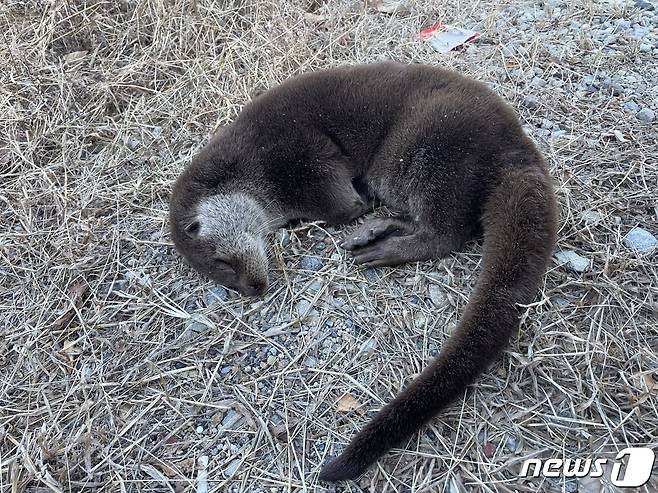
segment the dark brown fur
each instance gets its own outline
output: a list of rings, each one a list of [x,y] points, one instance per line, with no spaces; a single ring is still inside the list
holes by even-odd
[[[296,218],[344,223],[366,212],[366,199],[375,198],[401,214],[395,218],[369,220],[343,243],[358,263],[379,266],[445,256],[475,236],[484,233],[483,271],[459,324],[434,362],[360,431],[341,454],[322,468],[319,478],[332,481],[357,477],[390,448],[402,443],[466,388],[500,353],[519,326],[517,305],[532,301],[551,254],[556,234],[556,206],[552,185],[540,153],[523,132],[514,111],[485,85],[436,67],[383,63],[334,69],[296,77],[263,94],[243,109],[237,120],[212,140],[178,179],[171,202],[172,233],[177,247],[198,269],[221,282],[223,274],[210,271],[198,252],[222,251],[222,245],[205,243],[184,231],[199,218],[194,211],[199,201],[210,196],[226,197],[235,192],[247,194],[258,203],[274,225]],[[262,276],[233,260],[237,288],[262,286]]]

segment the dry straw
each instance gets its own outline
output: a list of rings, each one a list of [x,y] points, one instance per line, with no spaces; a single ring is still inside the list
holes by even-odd
[[[240,492],[327,491],[314,483],[319,466],[436,354],[471,293],[480,260],[479,244],[443,260],[369,272],[357,269],[335,245],[342,233],[319,224],[302,225],[273,239],[273,283],[265,300],[247,300],[233,294],[209,305],[212,285],[187,268],[173,251],[167,231],[167,197],[174,179],[214,128],[231,120],[253,93],[301,72],[333,65],[390,59],[442,64],[487,81],[515,106],[547,155],[556,182],[562,213],[559,248],[572,249],[592,262],[588,271],[580,274],[553,264],[536,302],[525,311],[522,330],[507,352],[471,390],[401,449],[396,449],[360,480],[335,491],[434,492],[601,491],[597,481],[526,480],[516,477],[525,457],[588,457],[634,445],[657,445],[658,289],[655,254],[639,255],[623,245],[623,236],[637,223],[656,234],[657,147],[655,126],[641,124],[622,109],[624,94],[578,92],[584,76],[637,70],[656,83],[656,62],[630,39],[611,51],[589,38],[587,28],[569,40],[560,34],[572,20],[593,25],[598,19],[635,18],[641,13],[591,1],[565,5],[560,16],[539,18],[523,30],[513,28],[520,8],[543,10],[529,2],[408,2],[409,11],[388,15],[360,2],[210,2],[206,0],[101,1],[83,0],[4,0],[0,6],[0,491],[140,491]],[[483,38],[467,49],[441,57],[415,36],[419,29],[439,19],[480,30]],[[546,141],[536,132],[546,118],[559,125],[565,135]],[[562,81],[560,89],[530,85],[534,76]],[[301,269],[302,259],[310,255],[322,261],[318,272]],[[650,102],[650,84],[638,88],[639,98]],[[520,104],[528,94],[537,97],[533,110]],[[642,491],[656,491],[656,481]]]

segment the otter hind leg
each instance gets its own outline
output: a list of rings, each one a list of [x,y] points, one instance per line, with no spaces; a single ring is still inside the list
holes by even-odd
[[[365,222],[357,231],[344,241],[342,245],[345,249],[350,250],[356,263],[374,267],[399,265],[403,263],[443,257],[460,247],[462,242],[452,234],[439,234],[429,230],[403,216],[387,218],[375,218]]]

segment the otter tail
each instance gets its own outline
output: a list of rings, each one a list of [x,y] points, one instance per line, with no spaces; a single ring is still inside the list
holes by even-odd
[[[334,481],[358,477],[383,454],[407,439],[449,402],[462,395],[466,387],[473,382],[502,351],[519,325],[519,315],[516,304],[529,304],[535,295],[550,258],[555,241],[557,214],[555,199],[550,179],[542,164],[515,169],[503,170],[500,181],[487,199],[482,220],[484,235],[482,270],[473,294],[456,329],[446,342],[437,358],[405,389],[376,415],[352,440],[340,456],[323,465],[319,476],[319,480]]]

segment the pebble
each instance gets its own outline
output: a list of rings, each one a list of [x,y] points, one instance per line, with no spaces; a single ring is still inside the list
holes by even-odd
[[[151,280],[150,275],[146,274],[139,270],[130,270],[125,273],[125,277],[129,280],[133,281],[142,286],[147,287],[151,287]]]
[[[373,338],[366,340],[362,345],[361,345],[359,350],[359,354],[367,356],[371,356],[374,352],[377,346],[377,340]]]
[[[211,305],[220,301],[227,301],[229,296],[227,290],[222,286],[216,286],[210,290],[210,291],[206,296],[206,305]]]
[[[510,45],[505,45],[501,50],[502,54],[507,57],[510,57],[514,55],[516,50],[515,50],[514,46]]]
[[[277,359],[275,356],[271,355],[267,357],[267,364],[268,366],[272,366],[276,364],[277,360]]]
[[[605,91],[614,96],[618,96],[623,93],[623,87],[617,82],[610,80],[606,80],[600,85]]]
[[[515,436],[509,436],[506,441],[506,447],[508,451],[509,452],[514,453],[517,447],[518,443],[518,442]]]
[[[225,414],[221,424],[221,427],[225,429],[229,429],[239,422],[243,418],[239,413],[232,409],[230,409]]]
[[[190,339],[202,334],[206,332],[211,328],[210,324],[201,317],[196,314],[192,314],[189,319],[186,320],[186,325],[185,330],[182,336],[182,339]]]
[[[319,315],[318,311],[312,308],[312,304],[307,300],[301,300],[294,306],[298,316],[301,320],[308,321],[314,321],[318,319]]]
[[[305,270],[313,271],[317,271],[321,269],[323,265],[322,261],[318,257],[312,256],[304,256],[301,262],[301,268]]]
[[[565,306],[569,304],[568,300],[562,297],[552,297],[551,300],[552,303],[557,306]]]
[[[525,96],[522,103],[525,108],[529,109],[533,109],[537,108],[539,104],[537,98],[533,96],[529,95]]]
[[[125,292],[128,286],[128,281],[124,280],[117,280],[112,283],[108,291],[108,294],[114,294],[118,292]]]
[[[600,213],[596,211],[590,210],[582,212],[581,216],[582,220],[587,224],[596,224],[603,220],[604,216]]]
[[[200,425],[196,427],[196,433],[199,434],[203,433],[204,432],[204,428]]]
[[[564,485],[564,489],[565,493],[577,493],[578,491],[578,482],[573,480],[569,480],[571,481],[565,481]]]
[[[440,306],[444,305],[447,299],[446,295],[444,291],[439,285],[431,284],[428,288],[428,294],[432,303],[436,306]]]
[[[636,227],[630,231],[624,239],[624,244],[628,247],[636,250],[642,253],[647,253],[653,251],[658,244],[658,239],[648,231],[640,227]]]
[[[565,265],[574,271],[582,273],[588,270],[590,266],[590,260],[577,254],[577,253],[571,250],[561,250],[554,255],[560,265]]]
[[[645,0],[635,0],[634,3],[637,8],[644,10],[652,11],[656,8],[655,7],[652,2]]]
[[[636,118],[641,121],[646,123],[653,122],[655,119],[655,112],[652,110],[648,108],[643,108],[636,114]]]
[[[530,85],[533,87],[538,88],[542,88],[546,86],[548,82],[544,79],[536,76],[531,80]]]
[[[305,360],[304,359],[304,364],[305,366],[310,368],[314,368],[318,366],[318,361],[315,357],[311,356],[307,356]]]
[[[240,465],[240,461],[239,459],[235,459],[232,461],[227,465],[225,467],[223,472],[225,477],[231,477],[237,472]]]
[[[322,288],[324,284],[322,280],[320,279],[316,279],[308,286],[307,291],[308,295],[314,295],[319,292]]]
[[[291,238],[290,237],[290,232],[286,229],[282,229],[277,232],[277,238],[279,242],[282,247],[286,247],[290,242]]]
[[[623,106],[624,110],[631,113],[638,113],[641,109],[639,105],[633,101],[628,101],[630,102],[626,102]]]
[[[369,267],[364,271],[364,275],[369,282],[378,282],[379,280],[379,276],[376,269],[371,267]]]
[[[413,318],[414,324],[416,328],[423,328],[426,326],[427,322],[427,318],[425,314],[419,311],[416,311],[413,316]]]

